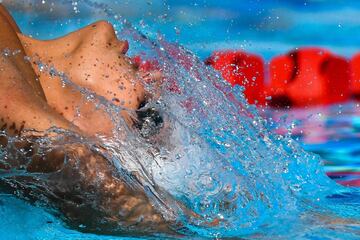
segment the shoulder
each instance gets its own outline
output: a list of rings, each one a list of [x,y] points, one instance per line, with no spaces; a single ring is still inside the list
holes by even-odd
[[[6,9],[4,5],[0,3],[0,17],[1,15],[0,21],[7,21],[10,25],[11,28],[15,31],[19,33],[21,32],[21,31],[15,21],[12,17],[8,10]]]

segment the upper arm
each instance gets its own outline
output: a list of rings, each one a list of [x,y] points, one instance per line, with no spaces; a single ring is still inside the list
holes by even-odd
[[[25,61],[24,56],[25,58],[25,52],[23,48],[22,44],[17,35],[16,30],[18,28],[13,20],[3,5],[0,4],[0,53],[5,49],[9,49],[9,50],[17,53],[9,56],[7,61],[11,61],[16,66],[26,82],[27,82],[35,93],[44,99],[46,99],[42,89],[40,83],[36,81],[36,76],[29,62]]]
[[[21,31],[20,29],[12,17],[4,6],[0,3],[0,15],[2,15],[9,23],[12,28],[15,32],[20,33]]]
[[[24,60],[25,55],[23,47],[17,35],[7,17],[0,13],[0,102],[0,128],[10,133],[19,131],[24,128],[42,131],[54,126],[69,129],[76,129],[59,114],[52,110],[47,103],[40,83],[36,80],[36,76],[30,64]],[[5,49],[12,51],[21,50],[17,54],[6,56],[1,53]],[[2,5],[0,9],[4,9]]]

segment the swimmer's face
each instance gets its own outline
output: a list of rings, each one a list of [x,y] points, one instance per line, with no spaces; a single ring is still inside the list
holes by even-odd
[[[76,48],[72,51],[70,59],[66,60],[69,71],[78,84],[86,86],[116,104],[131,109],[137,109],[144,98],[144,90],[142,85],[137,76],[137,72],[134,66],[131,62],[129,58],[125,55],[128,50],[129,46],[128,42],[123,40],[118,40],[112,25],[105,21],[101,21],[90,25],[65,37],[65,41],[78,43]]]
[[[40,41],[34,40],[30,41],[32,52],[38,55],[58,70],[62,71],[76,84],[87,88],[104,97],[115,104],[130,109],[137,109],[142,101],[144,101],[145,92],[142,84],[137,77],[137,70],[126,55],[129,46],[127,41],[117,39],[115,32],[111,24],[105,21],[101,21],[92,24],[77,31],[69,34],[61,38],[49,41]],[[45,53],[42,49],[46,49]]]

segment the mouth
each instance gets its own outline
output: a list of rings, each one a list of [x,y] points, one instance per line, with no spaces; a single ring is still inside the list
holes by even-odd
[[[138,121],[135,126],[140,132],[140,133],[144,138],[148,138],[159,133],[164,124],[164,121],[162,117],[158,111],[154,108],[148,108],[146,109],[141,109],[136,111]]]
[[[129,49],[129,44],[127,40],[123,41],[122,42],[122,43],[120,47],[120,51],[122,55],[123,54],[125,55]]]

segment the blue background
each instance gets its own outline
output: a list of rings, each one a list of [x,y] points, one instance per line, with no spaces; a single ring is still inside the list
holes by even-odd
[[[165,1],[155,0],[99,0],[95,2],[108,4],[116,15],[124,17],[137,26],[142,26],[150,32],[162,32],[169,41],[177,41],[193,51],[202,58],[206,58],[213,50],[224,49],[241,49],[263,55],[267,59],[297,47],[306,46],[320,46],[328,48],[337,53],[350,57],[360,49],[360,1],[320,0],[294,0],[290,1],[282,0],[248,0],[244,1],[216,0],[169,0]],[[62,10],[50,10],[51,1],[45,1],[50,7],[41,7],[40,0],[31,0],[40,6],[36,12],[32,10],[28,17],[24,16],[24,4],[16,3],[12,0],[4,0],[11,8],[21,26],[30,33],[36,33],[36,37],[43,38],[56,37],[103,17],[100,13],[91,11],[82,5],[85,0],[78,0],[78,12],[72,9]],[[62,21],[61,27],[51,28],[55,23]],[[41,25],[36,17],[37,13],[42,18]],[[16,9],[21,10],[21,14],[16,14]]]

